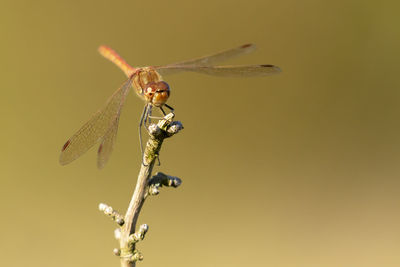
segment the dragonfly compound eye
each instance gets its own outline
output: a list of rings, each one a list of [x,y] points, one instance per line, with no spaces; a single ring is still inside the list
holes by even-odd
[[[153,105],[160,107],[164,105],[168,99],[170,94],[170,90],[168,85],[166,82],[162,81],[154,83],[154,88],[152,92],[154,93],[154,95],[151,100]]]

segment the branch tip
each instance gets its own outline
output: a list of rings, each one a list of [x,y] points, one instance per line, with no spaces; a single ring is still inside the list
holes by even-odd
[[[133,234],[130,235],[128,240],[129,244],[133,244],[132,245],[144,239],[145,236],[149,228],[147,224],[142,224],[139,228],[139,230]]]
[[[103,203],[100,203],[98,208],[99,208],[100,211],[104,211],[107,207],[107,205]]]
[[[173,122],[172,122],[170,126],[167,130],[168,136],[169,137],[173,135],[178,133],[180,130],[184,129],[184,128],[181,122],[179,121],[175,121]]]
[[[181,185],[183,181],[179,178],[174,176],[167,175],[161,172],[157,172],[155,175],[150,178],[149,183],[148,191],[149,195],[158,195],[159,193],[159,188],[163,186],[173,187],[175,188]]]
[[[117,248],[114,248],[113,250],[113,254],[116,256],[120,256],[121,254],[121,250]]]
[[[123,226],[124,224],[124,220],[121,216],[121,218],[118,218],[115,220],[116,222],[119,226]]]
[[[108,216],[120,226],[123,226],[124,222],[123,216],[121,215],[115,210],[110,206],[106,205],[108,204],[100,203],[99,206],[99,210],[103,212],[104,214]]]
[[[178,132],[183,129],[183,126],[181,122],[177,121],[173,121],[173,119],[175,115],[173,113],[169,113],[161,120],[156,124],[151,124],[148,128],[149,134],[154,137],[160,136],[164,131],[164,137],[170,137]]]

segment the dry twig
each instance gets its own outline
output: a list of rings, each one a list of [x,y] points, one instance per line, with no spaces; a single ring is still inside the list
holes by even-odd
[[[181,180],[176,177],[166,175],[158,172],[155,176],[151,177],[152,170],[155,162],[159,154],[164,139],[172,136],[180,131],[183,127],[181,123],[177,121],[173,121],[174,114],[170,113],[157,123],[150,125],[148,130],[150,137],[146,145],[140,170],[135,190],[124,218],[111,207],[105,204],[100,204],[99,209],[114,220],[120,227],[115,232],[115,237],[120,241],[120,249],[114,249],[114,254],[120,257],[122,267],[134,267],[136,262],[144,258],[136,248],[136,243],[143,239],[148,229],[146,224],[141,225],[135,233],[136,224],[145,199],[149,195],[157,195],[161,186],[169,186],[176,187],[181,184]]]

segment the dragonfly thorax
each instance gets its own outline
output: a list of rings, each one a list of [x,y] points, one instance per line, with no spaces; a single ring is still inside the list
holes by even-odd
[[[141,68],[138,68],[133,75],[133,83],[139,96],[143,97],[146,102],[154,105],[155,106],[160,107],[164,105],[168,99],[170,94],[170,90],[169,86],[166,82],[162,81],[162,78],[154,68],[150,67],[145,67]]]
[[[139,95],[143,95],[144,91],[149,83],[161,81],[162,79],[161,75],[160,75],[151,67],[141,67],[143,68],[138,68],[133,74],[133,83],[136,88],[137,92]]]
[[[162,81],[157,81],[159,82],[153,82],[146,84],[146,89],[145,87],[143,96],[144,95],[145,99],[148,103],[152,103],[155,106],[160,107],[164,105],[168,99],[170,94],[170,90],[169,86],[166,82]]]

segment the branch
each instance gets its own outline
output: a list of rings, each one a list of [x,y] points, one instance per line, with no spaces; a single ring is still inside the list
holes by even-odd
[[[177,121],[172,121],[174,117],[174,113],[169,113],[161,120],[156,124],[150,125],[148,130],[150,137],[146,145],[142,163],[137,182],[136,187],[131,200],[121,228],[116,231],[115,234],[120,243],[120,249],[115,249],[113,253],[121,257],[121,267],[134,267],[136,261],[141,260],[143,258],[140,252],[135,249],[135,243],[143,239],[144,235],[148,228],[147,225],[141,227],[137,233],[135,233],[136,223],[148,191],[148,184],[155,161],[159,154],[164,139],[172,136],[180,131],[183,127],[181,123]]]
[[[170,176],[165,174],[161,172],[157,172],[149,181],[148,183],[149,187],[148,194],[151,195],[158,195],[159,193],[159,189],[163,186],[173,187],[175,188],[179,186],[183,182],[178,177]],[[148,195],[144,196],[147,197],[147,196]]]
[[[101,212],[102,210],[104,214],[108,216],[120,226],[123,226],[124,222],[123,216],[121,215],[115,210],[110,206],[106,205],[108,204],[100,203],[99,205],[99,209]]]

